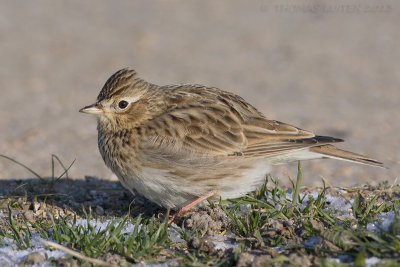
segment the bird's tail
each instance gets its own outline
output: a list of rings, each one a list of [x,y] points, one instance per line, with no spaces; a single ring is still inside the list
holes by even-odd
[[[329,145],[324,145],[311,147],[310,146],[309,151],[317,153],[324,155],[324,157],[355,162],[362,164],[380,167],[385,168],[383,164],[384,163],[379,162],[375,160],[362,155],[347,151],[339,149],[332,145],[327,144]]]

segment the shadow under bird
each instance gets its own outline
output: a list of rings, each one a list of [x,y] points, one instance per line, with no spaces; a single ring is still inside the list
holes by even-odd
[[[383,167],[382,163],[368,157],[339,149],[331,144],[344,141],[333,137],[315,135],[310,132],[282,122],[268,119],[254,107],[238,95],[212,87],[190,84],[159,86],[140,79],[133,69],[121,69],[109,78],[100,92],[95,103],[81,109],[80,112],[98,115],[98,147],[105,164],[116,174],[123,186],[166,208],[186,210],[209,197],[226,199],[240,197],[254,190],[263,183],[271,166],[301,160],[330,158]]]

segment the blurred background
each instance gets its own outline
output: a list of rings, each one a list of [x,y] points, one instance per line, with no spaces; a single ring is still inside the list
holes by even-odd
[[[7,155],[29,166],[43,176],[51,175],[51,154],[57,154],[65,165],[76,159],[69,175],[79,180],[88,174],[105,179],[116,179],[103,163],[97,148],[96,117],[78,113],[81,107],[93,103],[107,78],[122,67],[132,67],[145,79],[156,84],[197,83],[218,87],[241,95],[271,119],[283,121],[319,134],[335,136],[347,140],[339,147],[368,155],[384,162],[390,169],[382,169],[331,160],[319,160],[303,162],[303,182],[307,185],[321,185],[322,176],[333,186],[350,186],[367,182],[372,184],[387,180],[392,183],[399,177],[400,145],[400,67],[400,4],[394,0],[326,1],[103,1],[0,1],[0,154]],[[0,157],[0,179],[16,179],[33,177],[28,171]],[[294,178],[296,163],[275,168],[274,177],[287,184],[287,174]]]

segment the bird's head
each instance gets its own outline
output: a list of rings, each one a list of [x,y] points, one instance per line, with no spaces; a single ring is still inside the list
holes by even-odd
[[[95,103],[78,110],[83,113],[94,114],[99,116],[99,122],[105,124],[109,124],[110,127],[121,127],[125,128],[131,126],[135,126],[141,121],[148,119],[148,110],[151,105],[152,91],[153,85],[137,77],[136,71],[129,69],[122,69],[111,76],[107,81],[100,92]]]

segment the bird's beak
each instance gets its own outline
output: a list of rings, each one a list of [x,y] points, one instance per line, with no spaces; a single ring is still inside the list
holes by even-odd
[[[101,105],[97,103],[90,105],[83,108],[79,110],[79,112],[91,114],[100,114],[104,113],[103,109]]]

